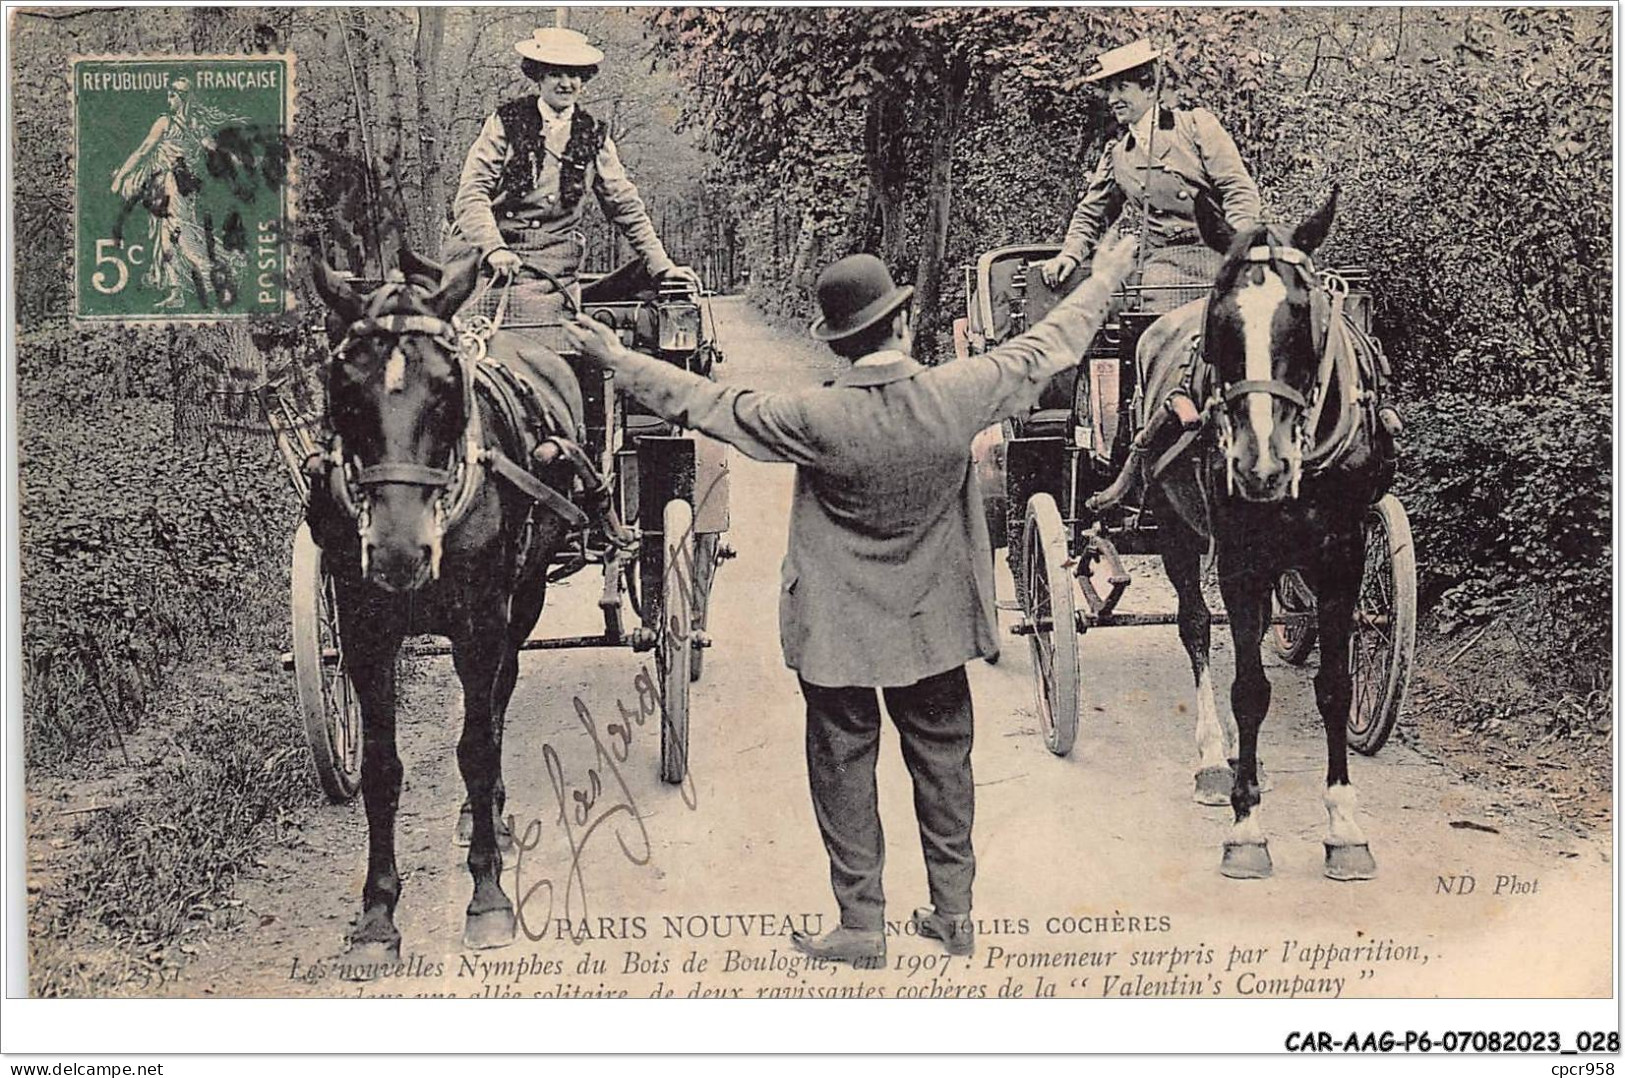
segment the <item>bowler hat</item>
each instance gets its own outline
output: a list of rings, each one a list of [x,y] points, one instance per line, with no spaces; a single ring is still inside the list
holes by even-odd
[[[816,288],[821,317],[810,326],[811,337],[821,341],[832,341],[851,336],[869,328],[890,315],[910,299],[914,291],[912,287],[897,287],[883,262],[873,254],[861,253],[842,258],[825,269],[818,279]]]
[[[1098,69],[1084,76],[1085,82],[1098,82],[1148,64],[1159,58],[1161,53],[1145,39],[1139,39],[1127,45],[1104,52],[1097,59]]]
[[[532,37],[515,43],[515,50],[528,59],[545,64],[561,67],[590,67],[599,64],[604,58],[604,54],[590,43],[586,37],[578,31],[556,27],[536,28]]]

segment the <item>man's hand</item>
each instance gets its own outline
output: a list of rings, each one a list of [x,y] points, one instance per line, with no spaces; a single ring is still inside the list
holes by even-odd
[[[1137,236],[1131,233],[1109,237],[1096,248],[1091,265],[1091,276],[1110,281],[1113,288],[1126,277],[1133,266],[1138,240]]]
[[[1041,278],[1049,288],[1055,288],[1069,277],[1078,264],[1078,260],[1069,255],[1063,253],[1039,264]]]
[[[660,277],[661,281],[679,280],[688,283],[697,294],[703,292],[703,284],[698,274],[692,267],[681,265],[676,265],[664,272]]]
[[[523,265],[521,257],[511,249],[501,248],[491,252],[487,257],[486,261],[495,275],[500,276],[510,276],[518,273]]]
[[[564,322],[562,328],[573,349],[599,365],[612,366],[615,358],[625,350],[614,330],[605,324],[583,314],[577,314],[573,320]]]

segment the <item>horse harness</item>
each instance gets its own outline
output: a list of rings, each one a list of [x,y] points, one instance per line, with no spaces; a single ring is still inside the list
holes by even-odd
[[[1214,376],[1195,424],[1189,424],[1174,445],[1158,459],[1152,476],[1161,474],[1191,444],[1210,420],[1216,424],[1220,449],[1226,453],[1227,484],[1234,488],[1233,460],[1227,452],[1232,434],[1227,405],[1258,393],[1287,401],[1299,408],[1288,458],[1292,497],[1297,498],[1302,476],[1332,469],[1348,455],[1359,431],[1359,408],[1372,395],[1363,386],[1356,354],[1363,348],[1375,353],[1376,345],[1346,321],[1343,311],[1349,290],[1348,282],[1334,271],[1317,272],[1309,254],[1295,247],[1273,244],[1249,247],[1244,261],[1257,265],[1283,264],[1294,267],[1310,286],[1311,334],[1320,341],[1320,358],[1315,380],[1307,398],[1296,388],[1278,379],[1243,379],[1225,384]],[[1176,410],[1175,400],[1182,392],[1188,400],[1202,399],[1198,371],[1213,374],[1217,367],[1205,361],[1206,321],[1193,342],[1185,389],[1175,392],[1159,414]],[[1333,432],[1322,441],[1313,440],[1335,381],[1341,406]]]
[[[1152,452],[1168,423],[1178,423],[1184,429],[1157,458],[1146,477],[1156,480],[1190,448],[1210,423],[1216,424],[1221,451],[1228,450],[1231,431],[1226,405],[1251,394],[1260,393],[1286,400],[1299,408],[1292,455],[1291,496],[1296,499],[1304,470],[1312,474],[1332,469],[1351,451],[1359,429],[1359,407],[1372,394],[1362,389],[1356,353],[1370,354],[1374,378],[1385,368],[1379,344],[1349,324],[1343,316],[1349,283],[1334,271],[1317,272],[1308,253],[1293,247],[1267,243],[1249,248],[1244,259],[1251,264],[1281,263],[1295,267],[1311,285],[1311,319],[1320,313],[1320,365],[1309,397],[1279,379],[1241,380],[1227,384],[1203,376],[1215,369],[1205,358],[1206,321],[1193,339],[1184,382],[1157,408],[1131,442],[1130,457],[1116,481],[1087,500],[1090,510],[1098,513],[1120,503],[1135,487],[1146,456]],[[1342,406],[1332,436],[1303,450],[1318,425],[1336,377]],[[1226,451],[1227,484],[1234,484],[1233,461]],[[1205,401],[1199,410],[1193,406],[1196,400]]]
[[[485,360],[488,329],[420,314],[387,314],[362,317],[351,324],[333,354],[339,358],[366,339],[382,337],[394,341],[389,362],[395,361],[403,337],[426,337],[455,356],[463,384],[462,432],[443,469],[412,462],[384,462],[364,467],[346,456],[341,435],[331,433],[326,449],[312,455],[305,468],[315,481],[326,481],[336,502],[364,531],[369,523],[368,488],[389,484],[419,486],[438,492],[435,502],[435,562],[444,536],[462,521],[472,507],[487,470],[575,528],[589,523],[584,511],[495,446],[487,446],[475,394],[476,384],[484,388],[499,412],[527,444],[526,457],[545,464],[559,459],[571,465],[598,509],[609,487],[583,452],[571,439],[555,433],[526,438],[527,418],[538,415],[553,430],[568,429],[533,386],[494,361]],[[619,527],[609,527],[612,539],[625,539]]]

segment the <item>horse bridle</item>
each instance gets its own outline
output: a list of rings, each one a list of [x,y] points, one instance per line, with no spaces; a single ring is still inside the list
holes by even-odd
[[[1344,449],[1351,435],[1346,420],[1356,400],[1356,381],[1346,378],[1344,397],[1348,403],[1335,436],[1322,446],[1312,445],[1339,352],[1346,357],[1347,349],[1337,348],[1337,336],[1348,284],[1339,274],[1317,272],[1310,254],[1296,247],[1271,243],[1249,247],[1244,256],[1245,263],[1270,266],[1278,263],[1295,267],[1310,290],[1311,336],[1318,311],[1322,322],[1319,333],[1321,358],[1315,383],[1309,397],[1280,379],[1244,379],[1226,384],[1218,379],[1208,409],[1216,416],[1219,447],[1225,459],[1227,490],[1233,497],[1235,489],[1235,460],[1231,453],[1233,432],[1227,407],[1254,394],[1285,400],[1298,408],[1290,448],[1285,455],[1289,468],[1290,497],[1297,499],[1306,464],[1323,469]],[[1316,304],[1316,297],[1322,297],[1326,302]]]
[[[444,536],[466,516],[475,498],[483,469],[478,466],[484,441],[474,394],[474,350],[470,334],[457,324],[424,314],[392,314],[360,318],[351,324],[333,351],[334,360],[341,360],[354,348],[371,337],[392,339],[388,363],[401,348],[402,340],[411,337],[427,338],[450,353],[459,368],[463,391],[461,435],[454,444],[444,469],[413,462],[382,462],[364,467],[354,457],[347,457],[341,436],[335,430],[319,463],[325,468],[333,498],[357,525],[357,533],[363,536],[370,524],[370,489],[391,484],[422,487],[437,492],[434,503],[435,529],[430,546],[430,578],[438,578]],[[361,542],[362,571],[365,576],[368,558],[367,543]],[[333,415],[329,386],[328,415]]]

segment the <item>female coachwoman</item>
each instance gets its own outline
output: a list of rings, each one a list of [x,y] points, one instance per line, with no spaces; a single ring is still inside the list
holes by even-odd
[[[652,278],[679,275],[698,285],[692,270],[676,266],[661,242],[640,195],[621,162],[606,124],[590,115],[578,102],[584,84],[595,75],[605,55],[577,31],[544,27],[515,45],[524,75],[536,83],[538,92],[505,103],[486,119],[466,158],[442,255],[450,259],[472,247],[480,250],[490,271],[500,275],[519,275],[526,267],[545,270],[574,292],[585,245],[580,232],[586,193],[591,190],[608,218],[620,229]]]
[[[1230,225],[1239,231],[1256,223],[1261,213],[1260,194],[1232,139],[1212,113],[1203,108],[1172,108],[1157,50],[1142,40],[1102,54],[1087,80],[1099,85],[1115,118],[1125,127],[1123,135],[1108,143],[1076,206],[1060,253],[1041,265],[1041,275],[1052,287],[1066,280],[1089,256],[1108,229],[1141,234],[1141,263],[1138,284],[1144,286],[1140,308],[1152,311],[1168,311],[1210,287],[1221,260],[1201,242],[1195,223],[1195,199],[1205,193],[1221,206]]]

